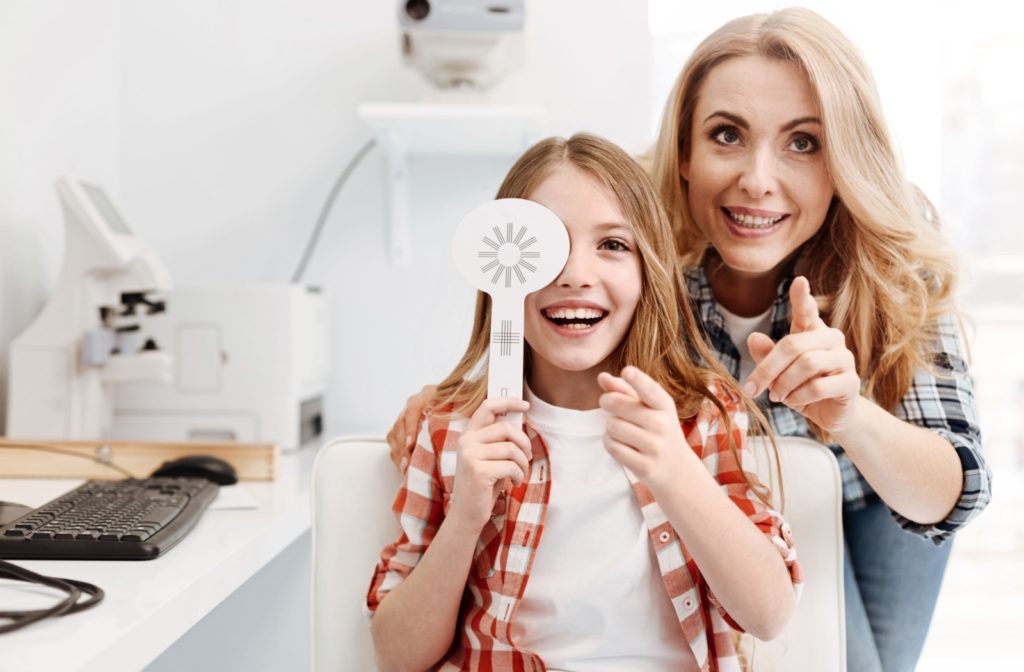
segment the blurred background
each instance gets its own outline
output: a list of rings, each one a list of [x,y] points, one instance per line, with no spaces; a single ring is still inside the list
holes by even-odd
[[[447,373],[465,346],[474,297],[449,260],[450,235],[463,214],[494,193],[515,153],[483,152],[430,135],[429,125],[392,126],[373,113],[373,105],[448,104],[403,58],[396,2],[340,0],[0,0],[0,353],[34,319],[55,285],[63,254],[64,228],[53,180],[68,173],[104,186],[137,236],[156,250],[179,286],[290,281],[337,175],[372,137],[382,141],[355,169],[337,197],[303,281],[322,288],[330,304],[329,364],[324,413],[329,433],[384,433],[410,394]],[[1011,209],[1024,186],[1024,95],[1018,70],[1024,62],[1024,30],[1011,9],[993,0],[913,2],[804,2],[837,25],[857,44],[872,68],[908,173],[939,207],[945,232],[962,256],[962,304],[968,324],[987,455],[994,473],[995,498],[989,510],[958,537],[920,670],[995,669],[1024,661],[1014,637],[1024,625],[1024,524],[1019,514],[1024,498],[1024,243]],[[528,0],[520,63],[475,105],[540,110],[530,123],[512,122],[510,132],[535,136],[590,130],[639,153],[651,144],[671,82],[695,44],[729,18],[778,7],[762,2],[680,3],[674,0]],[[394,211],[395,165],[400,161],[408,216],[396,234]],[[6,405],[7,356],[0,356],[0,430]]]

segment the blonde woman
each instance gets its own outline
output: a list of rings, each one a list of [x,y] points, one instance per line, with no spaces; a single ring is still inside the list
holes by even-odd
[[[956,278],[951,252],[941,238],[929,206],[905,179],[888,133],[870,72],[848,38],[820,16],[802,8],[732,20],[702,42],[685,64],[668,103],[650,168],[670,217],[686,273],[693,310],[721,364],[761,401],[778,435],[814,437],[830,443],[844,473],[848,669],[852,672],[913,670],[924,641],[955,531],[976,516],[990,501],[990,474],[981,453],[981,438],[953,300]],[[427,387],[411,403],[389,436],[397,464],[418,411],[433,392]]]
[[[399,540],[384,549],[367,594],[380,670],[625,670],[722,672],[741,669],[730,632],[742,629],[767,640],[780,631],[792,613],[802,579],[787,524],[767,504],[769,494],[753,473],[753,459],[744,448],[748,421],[762,416],[709,355],[688,306],[668,223],[653,186],[638,164],[616,146],[590,135],[538,142],[512,167],[497,196],[529,198],[555,211],[570,233],[570,256],[557,279],[526,298],[524,400],[485,399],[488,380],[481,372],[489,347],[490,298],[480,292],[467,352],[439,388],[393,506],[402,529]],[[499,417],[508,412],[526,412],[523,425],[514,427]]]

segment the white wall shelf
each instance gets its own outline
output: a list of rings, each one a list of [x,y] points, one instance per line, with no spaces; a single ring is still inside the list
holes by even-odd
[[[412,257],[408,200],[408,162],[411,155],[472,156],[516,156],[540,138],[544,125],[544,109],[534,106],[514,106],[473,103],[363,103],[358,108],[358,115],[374,133],[387,159],[390,193],[390,226],[389,249],[392,262],[401,265],[408,264]]]

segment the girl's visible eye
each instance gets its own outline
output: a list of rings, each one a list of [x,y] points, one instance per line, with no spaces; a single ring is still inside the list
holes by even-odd
[[[789,147],[797,153],[804,154],[810,154],[820,150],[820,143],[814,136],[807,134],[797,134],[791,141]]]
[[[599,244],[599,249],[604,250],[620,252],[629,252],[630,250],[629,246],[624,241],[617,239],[606,239]]]
[[[716,126],[710,131],[709,136],[716,143],[729,146],[737,144],[740,140],[740,134],[734,126],[725,124],[721,124]]]

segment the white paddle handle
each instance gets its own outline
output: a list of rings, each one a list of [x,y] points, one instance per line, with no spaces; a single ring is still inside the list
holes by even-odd
[[[521,294],[512,296],[500,294],[492,297],[490,348],[488,372],[488,399],[505,397],[522,399],[524,338],[524,298]],[[515,427],[522,427],[522,413],[507,413],[504,419]]]

